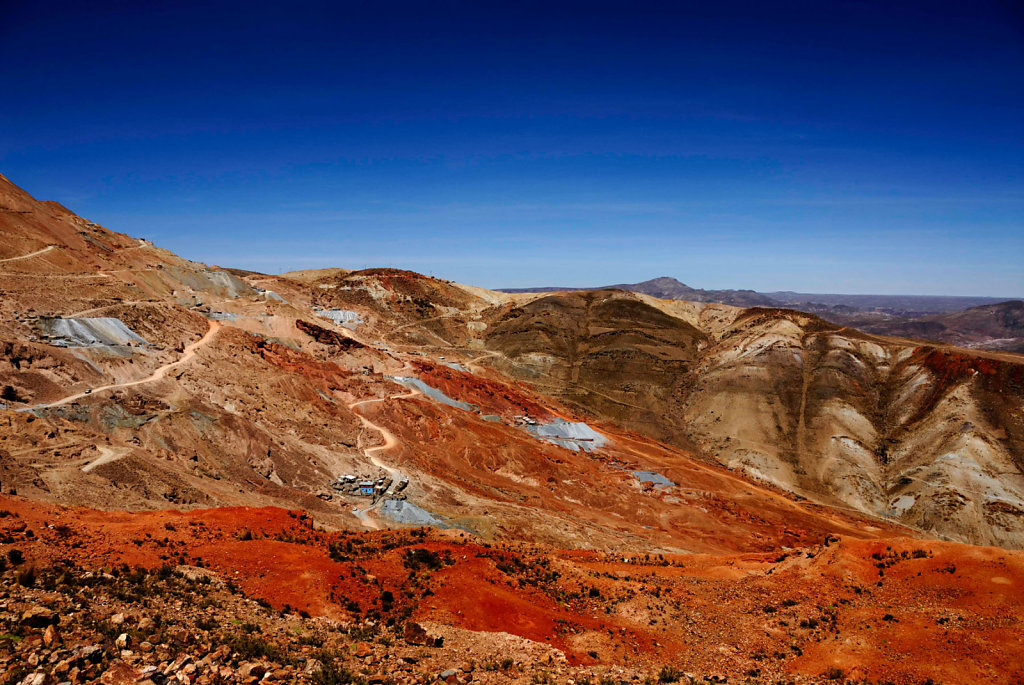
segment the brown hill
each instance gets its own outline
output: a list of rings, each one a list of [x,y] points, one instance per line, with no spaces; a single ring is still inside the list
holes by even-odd
[[[1024,352],[1024,301],[1013,300],[1000,303],[969,308],[962,311],[925,317],[879,321],[866,320],[854,324],[863,330],[880,334],[923,339],[948,343],[965,347]]]
[[[631,307],[658,309],[692,324],[689,346],[651,333],[638,315],[635,323],[594,321],[587,308],[561,306],[572,294],[545,297],[501,313],[488,332],[487,344],[509,361],[500,368],[575,406],[681,446],[694,447],[720,462],[791,491],[895,520],[956,539],[1019,547],[1024,541],[1024,494],[1020,483],[1024,438],[1020,409],[1024,392],[1024,359],[1018,356],[921,346],[907,341],[870,336],[823,321],[813,315],[778,309],[734,309],[721,306],[634,300],[635,295],[607,292],[598,299],[628,301]],[[567,319],[554,325],[561,332],[592,331],[596,340],[619,340],[613,348],[580,355],[572,344],[555,345],[531,312],[555,307]]]
[[[63,557],[83,574],[116,564],[203,564],[251,596],[380,632],[384,588],[404,615],[388,615],[397,631],[410,616],[433,622],[463,640],[453,659],[507,632],[589,676],[628,666],[639,679],[663,663],[719,674],[823,677],[831,667],[873,678],[1016,678],[1018,668],[1001,657],[1020,622],[1018,554],[930,540],[936,536],[1015,549],[1024,546],[1022,487],[1024,366],[1017,355],[985,353],[863,334],[796,311],[664,300],[622,290],[505,295],[393,269],[304,273],[294,278],[206,267],[88,222],[55,205],[38,202],[0,178],[2,256],[0,279],[0,487],[15,496],[0,504],[0,548],[24,550],[42,570]],[[439,529],[428,543],[457,561],[433,583],[414,583],[397,552],[417,543],[405,529],[424,525]],[[905,661],[905,654],[924,655],[968,634],[984,658],[969,667]],[[300,531],[274,506],[305,511],[318,526]],[[792,592],[807,593],[807,605],[782,604]],[[531,667],[497,683],[541,676]],[[375,496],[361,496],[352,482],[365,480]],[[5,591],[21,593],[10,570]]]

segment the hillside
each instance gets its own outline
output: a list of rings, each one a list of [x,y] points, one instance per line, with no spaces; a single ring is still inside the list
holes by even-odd
[[[946,343],[973,348],[1017,352],[1024,350],[1024,336],[1021,332],[1021,301],[987,297],[813,294],[786,291],[762,293],[751,290],[713,290],[695,289],[670,277],[660,277],[637,283],[625,283],[595,288],[540,287],[501,290],[510,294],[546,293],[598,290],[620,290],[639,293],[661,299],[722,304],[741,307],[764,307],[787,308],[816,315],[831,321],[871,333]]]
[[[1004,302],[974,307],[952,313],[890,321],[865,321],[854,324],[863,330],[878,334],[934,340],[971,348],[996,349],[1014,352],[1024,352],[1024,301],[1013,300]]]
[[[1003,657],[1024,622],[1019,594],[1024,544],[1024,364],[1021,357],[863,334],[793,310],[668,300],[620,290],[502,294],[394,269],[333,269],[275,276],[202,265],[84,220],[59,205],[36,201],[0,176],[0,548],[10,559],[0,570],[9,601],[0,614],[0,653],[12,670],[43,644],[45,626],[20,617],[34,604],[65,614],[82,585],[97,584],[107,598],[59,621],[68,649],[88,639],[104,656],[74,664],[83,683],[110,669],[179,671],[186,661],[240,670],[246,657],[232,626],[251,623],[281,649],[251,656],[279,681],[312,681],[325,655],[372,680],[399,669],[410,683],[431,680],[450,667],[461,682],[528,682],[544,676],[654,678],[663,667],[689,669],[698,677],[827,679],[836,669],[861,678],[904,680],[1017,677],[1021,669]],[[216,596],[220,627],[184,612],[181,627],[130,633],[128,639],[160,646],[124,655],[109,616],[147,612],[133,586],[152,587],[154,598]],[[971,664],[931,664],[924,655],[969,635]],[[436,652],[404,639],[411,620],[446,638]],[[446,561],[420,567],[420,547]],[[502,651],[526,655],[504,667]]]

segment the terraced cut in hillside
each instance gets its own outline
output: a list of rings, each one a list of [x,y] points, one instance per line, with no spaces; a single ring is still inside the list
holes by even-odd
[[[327,682],[333,667],[373,682],[447,680],[493,682],[675,677],[821,681],[835,676],[878,682],[1012,681],[1020,677],[1021,569],[1024,540],[1024,365],[1019,355],[940,347],[861,333],[797,311],[664,300],[615,290],[549,293],[499,293],[392,269],[330,270],[274,276],[200,265],[79,218],[61,206],[35,201],[0,176],[0,551],[8,559],[0,569],[0,656],[11,672],[92,683],[109,670],[199,683],[252,679],[255,665],[279,681]],[[277,645],[269,652],[251,652],[252,642],[185,610],[167,626],[131,632],[119,646],[111,615],[148,613],[140,587],[160,602],[207,595],[225,621],[238,620]],[[45,621],[21,617],[39,604],[62,616],[47,639]]]

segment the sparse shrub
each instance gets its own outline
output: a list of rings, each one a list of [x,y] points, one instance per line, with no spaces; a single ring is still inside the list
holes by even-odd
[[[28,566],[30,567],[24,567],[17,570],[14,577],[16,583],[24,587],[34,587],[36,580],[36,573],[34,567]]]
[[[417,571],[424,567],[430,570],[438,570],[443,566],[443,562],[438,554],[424,548],[417,548],[415,549],[406,551],[403,560],[404,566],[412,571]]]
[[[238,652],[240,660],[251,660],[265,658],[274,661],[281,661],[284,656],[282,649],[276,644],[268,641],[260,635],[251,633],[242,633],[228,636],[224,641],[233,651]]]
[[[7,552],[7,557],[10,563],[15,566],[22,564],[24,560],[23,554],[20,550],[16,549],[12,549]]]
[[[215,619],[207,617],[203,617],[196,621],[196,627],[202,630],[208,631],[212,631],[218,628],[218,624]]]
[[[824,676],[827,680],[840,681],[845,679],[845,673],[843,669],[836,667],[831,667],[825,672]]]
[[[251,530],[247,528],[240,531],[237,535],[238,540],[243,541],[248,541],[253,540],[253,534]]]
[[[17,392],[13,386],[9,385],[5,385],[2,391],[0,391],[0,399],[9,402],[24,402],[24,400]]]
[[[314,685],[345,685],[365,682],[363,679],[358,677],[346,669],[337,665],[332,659],[321,663],[321,667],[313,674],[311,681]]]
[[[658,673],[658,682],[663,683],[673,683],[678,681],[682,675],[680,671],[671,665],[664,665]]]

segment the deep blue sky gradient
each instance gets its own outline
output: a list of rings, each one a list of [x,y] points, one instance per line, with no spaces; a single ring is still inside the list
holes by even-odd
[[[702,2],[698,3],[212,2],[37,3],[0,1],[0,171],[40,199],[54,199],[109,228],[148,238],[193,260],[271,272],[316,267],[396,266],[483,286],[594,285],[670,275],[696,287],[823,292],[1024,296],[1024,11],[1014,2]]]

